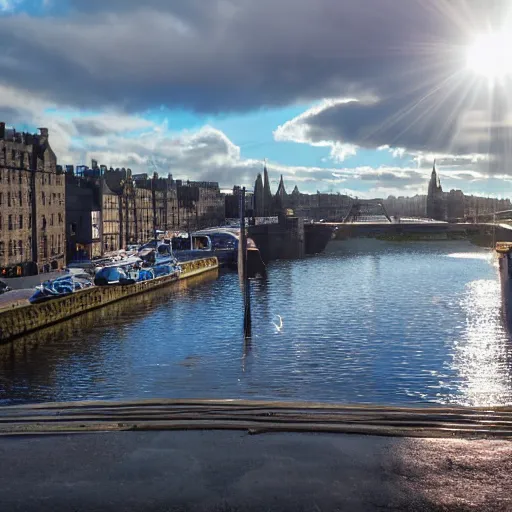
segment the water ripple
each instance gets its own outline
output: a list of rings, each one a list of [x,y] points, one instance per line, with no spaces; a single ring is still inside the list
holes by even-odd
[[[223,274],[217,279],[167,290],[75,319],[42,344],[41,336],[1,364],[0,402],[7,403],[65,400],[165,397],[251,398],[331,401],[349,403],[499,405],[512,404],[511,341],[501,319],[499,285],[495,261],[490,252],[464,242],[390,243],[366,240],[331,243],[324,255],[299,261],[272,262],[267,280],[252,281],[253,339],[246,343],[242,338],[242,300],[236,274]]]

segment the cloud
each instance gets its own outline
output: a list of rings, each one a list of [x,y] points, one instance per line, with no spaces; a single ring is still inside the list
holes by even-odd
[[[206,125],[196,131],[171,132],[168,127],[144,119],[144,111],[164,105],[207,113],[242,111],[307,102],[321,102],[275,129],[274,139],[328,148],[330,168],[271,165],[273,180],[283,173],[290,182],[314,191],[318,188],[385,190],[400,187],[409,192],[423,189],[435,156],[443,174],[457,180],[482,180],[493,174],[509,175],[504,163],[511,153],[511,109],[507,93],[497,90],[491,99],[485,81],[475,79],[465,68],[465,48],[478,32],[500,24],[510,8],[509,0],[445,0],[420,2],[409,0],[208,0],[101,0],[67,0],[66,12],[53,1],[37,17],[14,12],[0,18],[3,45],[0,54],[0,116],[19,126],[47,126],[51,131],[52,143],[63,163],[87,162],[93,157],[109,165],[145,170],[151,157],[161,169],[192,178],[218,180],[224,185],[251,183],[262,163],[244,158],[240,149],[222,132]],[[359,148],[381,148],[403,158],[404,167],[344,169],[345,162],[358,153]],[[14,4],[0,0],[0,8]]]
[[[139,111],[162,104],[212,112],[254,109],[262,106],[287,105],[297,101],[346,96],[355,91],[375,91],[381,97],[391,92],[421,92],[422,87],[441,83],[464,64],[464,55],[459,46],[470,41],[469,31],[487,26],[492,9],[482,10],[480,0],[456,0],[438,3],[403,0],[277,0],[196,0],[98,1],[69,0],[66,18],[57,12],[36,18],[22,13],[0,19],[0,30],[3,36],[3,51],[11,60],[0,64],[2,82],[36,90],[57,101],[92,108],[107,106]]]
[[[391,97],[386,99],[344,100],[329,99],[324,101],[277,128],[273,135],[277,141],[285,140],[313,145],[331,147],[331,157],[336,158],[336,148],[350,148],[350,154],[355,154],[358,148],[389,150],[396,156],[403,156],[406,152],[420,160],[425,160],[425,153],[438,154],[446,164],[461,164],[486,160],[485,154],[506,155],[510,150],[503,152],[503,145],[512,139],[512,117],[503,118],[501,123],[494,126],[488,118],[486,123],[481,110],[475,110],[473,104],[465,104],[450,97],[440,99],[433,93],[428,100],[413,104],[414,97]]]

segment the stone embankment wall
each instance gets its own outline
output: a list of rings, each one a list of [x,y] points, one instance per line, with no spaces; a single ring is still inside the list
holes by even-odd
[[[47,326],[54,324],[83,313],[126,298],[168,285],[176,281],[176,277],[168,276],[157,280],[140,282],[132,285],[96,287],[85,289],[61,298],[37,304],[32,304],[5,310],[0,313],[0,344],[8,342],[17,337]],[[182,271],[180,276],[181,280],[218,268],[218,259],[213,257],[181,263]]]

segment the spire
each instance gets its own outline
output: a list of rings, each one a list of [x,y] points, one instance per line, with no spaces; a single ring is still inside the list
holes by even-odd
[[[434,159],[432,174],[434,176],[436,176],[437,175],[436,170],[436,159]]]
[[[267,168],[265,160],[264,171],[263,197],[264,216],[269,217],[272,213],[272,196],[270,186],[270,182]]]
[[[283,175],[281,174],[280,180],[276,195],[283,197],[286,196],[286,192],[284,184]]]
[[[254,189],[254,202],[255,216],[263,216],[264,212],[264,188],[263,181],[261,173],[258,173]]]

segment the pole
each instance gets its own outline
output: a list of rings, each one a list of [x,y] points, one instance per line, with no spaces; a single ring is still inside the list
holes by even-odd
[[[155,180],[155,176],[154,175],[151,181],[152,204],[153,222],[153,236],[156,241],[157,238],[157,214],[156,197],[156,193],[154,185]]]
[[[30,177],[31,208],[31,216],[32,220],[31,227],[31,245],[32,261],[38,266],[38,251],[37,228],[38,219],[37,216],[36,181],[37,164],[38,162],[36,145],[33,141],[32,147]]]
[[[250,288],[250,283],[248,278],[247,265],[247,239],[245,229],[245,195],[246,189],[243,187],[240,194],[239,206],[240,222],[240,232],[238,248],[238,272],[240,280],[242,292],[244,299],[244,336],[246,339],[251,337],[252,324],[251,319]]]

